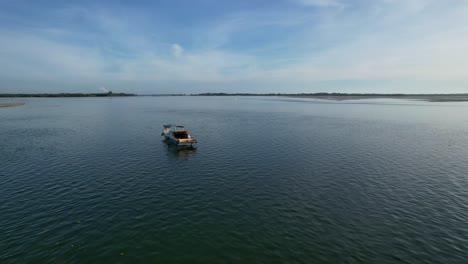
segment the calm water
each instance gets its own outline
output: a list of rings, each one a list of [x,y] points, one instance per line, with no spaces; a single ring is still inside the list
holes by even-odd
[[[435,103],[389,100],[368,100],[349,102],[329,102],[299,99],[247,97],[137,97],[120,98],[23,99],[27,104],[20,107],[0,108],[0,263],[7,263],[188,263],[466,263],[468,257],[468,103]],[[200,141],[197,150],[178,150],[163,142],[160,136],[163,123],[184,123]]]

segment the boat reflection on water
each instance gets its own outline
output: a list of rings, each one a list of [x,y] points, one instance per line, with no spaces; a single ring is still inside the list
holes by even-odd
[[[168,153],[170,156],[179,157],[187,157],[191,156],[196,153],[197,149],[196,147],[190,146],[186,146],[173,144],[170,140],[165,139],[163,141],[167,148],[168,152]]]

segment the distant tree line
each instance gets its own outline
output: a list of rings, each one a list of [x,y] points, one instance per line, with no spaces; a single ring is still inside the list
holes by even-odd
[[[320,92],[318,93],[207,93],[191,94],[191,96],[334,96],[332,97],[339,96],[389,96],[393,97],[404,96],[422,96],[420,95],[429,96],[438,96],[449,95],[458,96],[456,95],[463,96],[467,96],[468,94],[404,94],[400,93],[390,94],[366,93],[332,93]]]
[[[109,97],[130,96],[135,96],[135,94],[123,93],[112,93],[111,91],[107,93],[52,93],[30,94],[0,94],[0,97]]]
[[[140,95],[141,96],[284,96],[307,97],[338,97],[342,96],[344,97],[348,96],[361,97],[401,97],[424,96],[428,97],[433,96],[468,96],[468,94],[404,94],[400,93],[390,94],[366,93],[328,93],[324,92],[312,93],[228,93],[218,92],[216,93],[209,93],[187,94],[162,94]],[[124,93],[114,93],[110,91],[107,93],[52,93],[30,94],[0,94],[0,97],[107,97],[130,96],[136,96],[136,94]]]

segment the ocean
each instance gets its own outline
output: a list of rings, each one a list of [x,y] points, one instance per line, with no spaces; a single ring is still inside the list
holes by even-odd
[[[196,96],[152,97],[139,96],[116,98],[22,98],[14,100],[27,102],[24,106],[0,108],[0,263],[352,263],[466,263],[468,256],[468,102],[442,103],[391,99],[338,101],[279,97],[201,97]],[[183,124],[199,142],[195,149],[182,149],[166,143],[161,136],[162,125],[168,123]],[[1,103],[13,99],[0,99]]]

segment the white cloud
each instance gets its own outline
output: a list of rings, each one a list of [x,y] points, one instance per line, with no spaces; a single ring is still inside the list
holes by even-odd
[[[78,47],[73,45],[68,45],[39,36],[27,35],[21,33],[1,31],[0,38],[0,76],[8,77],[23,76],[23,78],[54,79],[64,79],[72,77],[83,78],[93,78],[98,77],[105,67],[106,63],[98,51],[94,49]]]
[[[326,7],[343,7],[344,5],[341,1],[337,0],[294,0],[297,2],[303,5],[307,6]]]
[[[175,57],[179,57],[183,54],[184,50],[179,44],[176,43],[171,45],[172,51],[173,56]]]

